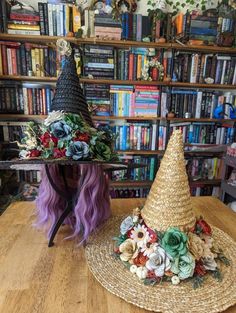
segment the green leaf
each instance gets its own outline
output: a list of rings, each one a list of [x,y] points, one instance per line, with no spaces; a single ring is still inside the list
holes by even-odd
[[[214,270],[216,271],[210,271],[210,273],[214,279],[215,279],[219,282],[221,282],[223,278],[222,274],[219,269]]]
[[[203,276],[194,276],[192,280],[193,288],[196,289],[202,286],[203,282],[205,281],[205,277]]]
[[[202,7],[203,12],[205,9],[206,11],[206,6],[204,4]]]
[[[143,283],[144,281],[144,285],[147,285],[152,286],[156,285],[158,281],[156,280],[158,279],[152,278],[148,278],[144,279]]]
[[[63,140],[59,140],[57,146],[59,149],[63,148],[64,144],[64,141]]]
[[[183,8],[187,5],[184,3],[181,4],[182,8]]]

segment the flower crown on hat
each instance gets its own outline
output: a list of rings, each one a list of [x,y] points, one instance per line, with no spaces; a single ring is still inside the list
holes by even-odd
[[[154,285],[163,281],[171,281],[174,285],[191,278],[194,288],[200,286],[206,278],[206,273],[210,274],[217,279],[221,281],[221,273],[218,265],[218,261],[222,261],[226,266],[230,264],[229,260],[224,256],[223,252],[214,241],[212,237],[212,229],[202,217],[196,219],[192,208],[190,196],[188,180],[185,167],[184,159],[182,135],[180,131],[175,131],[170,138],[166,151],[146,202],[142,210],[138,208],[134,210],[133,214],[125,218],[120,225],[120,233],[118,237],[114,238],[116,242],[115,250],[115,254],[129,269],[134,274],[147,285]]]

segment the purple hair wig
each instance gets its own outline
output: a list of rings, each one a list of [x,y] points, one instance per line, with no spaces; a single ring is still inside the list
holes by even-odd
[[[84,242],[93,231],[106,220],[108,219],[111,214],[110,206],[109,187],[109,183],[108,178],[105,173],[102,166],[95,164],[83,164],[72,168],[65,166],[65,175],[71,179],[68,187],[73,204],[73,210],[64,223],[69,225],[72,229],[72,235],[66,238],[73,238],[78,237],[80,244]],[[47,176],[44,166],[41,171],[41,183],[39,189],[39,193],[36,201],[37,211],[37,217],[36,226],[47,230],[48,237],[50,237],[54,225],[66,207],[67,201],[63,196],[54,190]],[[59,170],[58,165],[50,165],[49,167],[50,175],[53,181],[57,186],[59,190],[65,191],[65,186]]]

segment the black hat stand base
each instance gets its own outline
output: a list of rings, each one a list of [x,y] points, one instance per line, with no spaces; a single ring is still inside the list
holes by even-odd
[[[68,185],[65,173],[65,166],[67,165],[58,165],[59,167],[59,172],[62,177],[65,189],[61,191],[53,180],[48,166],[46,163],[45,168],[47,177],[53,189],[62,197],[66,200],[66,207],[53,226],[49,240],[48,245],[48,247],[52,247],[54,244],[54,239],[60,227],[68,216],[73,212],[73,203],[68,186]]]

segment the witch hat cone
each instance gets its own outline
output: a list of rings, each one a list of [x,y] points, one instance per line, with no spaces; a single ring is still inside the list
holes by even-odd
[[[53,100],[52,99],[51,111],[63,111],[67,113],[71,113],[80,115],[81,114],[87,123],[91,126],[93,126],[92,120],[89,112],[85,97],[82,91],[76,69],[76,64],[74,58],[74,54],[71,50],[71,54],[65,56],[64,62],[61,73],[57,81],[55,94]]]
[[[170,139],[165,153],[145,204],[142,210],[142,216],[148,227],[161,231],[165,231],[170,227],[178,227],[182,230],[186,230],[192,227],[195,222],[195,218],[191,203],[190,193],[188,179],[186,172],[185,165],[183,143],[181,131],[177,130],[173,132],[173,133]]]

